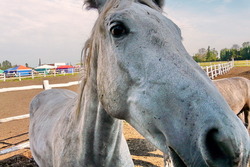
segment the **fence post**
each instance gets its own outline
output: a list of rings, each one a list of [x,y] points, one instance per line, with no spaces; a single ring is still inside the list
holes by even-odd
[[[52,88],[51,87],[49,84],[49,80],[44,80],[43,83],[43,89],[47,90]]]
[[[31,76],[32,74],[32,79],[34,79],[34,71],[32,69]]]
[[[209,68],[208,70],[209,66],[206,66],[206,72],[209,77]]]
[[[21,77],[20,73],[18,73],[19,79],[19,81],[21,81]]]
[[[224,68],[224,64],[220,65],[222,66],[222,75],[225,73]]]
[[[211,67],[211,79],[214,79],[214,72],[212,64],[210,67]]]
[[[230,61],[227,66],[227,72],[229,72],[230,68],[231,64],[230,66]]]
[[[219,64],[218,67],[219,75],[222,75],[221,66],[221,64]]]
[[[214,65],[215,71],[215,77],[219,76],[218,75],[218,72],[217,65]]]

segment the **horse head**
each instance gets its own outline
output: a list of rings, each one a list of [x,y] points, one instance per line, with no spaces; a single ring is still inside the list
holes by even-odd
[[[85,2],[89,8],[97,8],[99,12],[99,16],[93,29],[92,35],[87,44],[85,61],[87,69],[87,79],[96,87],[99,100],[106,112],[113,117],[126,120],[129,123],[140,133],[162,151],[166,153],[170,150],[171,158],[176,166],[243,166],[247,163],[249,156],[249,138],[245,127],[235,115],[213,84],[203,71],[186,51],[182,43],[181,31],[176,24],[175,24],[162,13],[163,0],[154,1],[148,0],[89,0]]]

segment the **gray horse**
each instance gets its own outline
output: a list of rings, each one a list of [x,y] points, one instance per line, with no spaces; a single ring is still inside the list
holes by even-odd
[[[98,8],[99,16],[93,28],[90,39],[86,42],[84,64],[85,64],[86,74],[82,82],[82,87],[79,95],[69,90],[59,90],[55,89],[42,92],[33,99],[30,108],[30,147],[35,160],[41,167],[83,166],[90,167],[130,167],[134,166],[128,147],[122,132],[122,120],[126,120],[130,124],[148,140],[166,154],[170,149],[170,155],[174,165],[180,167],[203,167],[207,166],[214,167],[245,167],[249,158],[250,139],[247,132],[240,120],[232,111],[211,81],[197,64],[188,54],[183,46],[180,29],[170,20],[162,14],[163,0],[89,0],[85,2],[89,8]]]
[[[249,119],[250,99],[250,82],[247,78],[241,77],[231,77],[233,78],[228,78],[215,80],[213,81],[216,86],[219,90],[220,92],[228,103],[230,107],[234,112],[237,116],[238,115],[245,124],[249,131]]]

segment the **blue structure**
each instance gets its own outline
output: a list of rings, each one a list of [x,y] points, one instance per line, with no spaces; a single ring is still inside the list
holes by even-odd
[[[21,65],[18,66],[13,68],[10,68],[6,70],[4,70],[4,74],[5,72],[7,77],[9,73],[11,75],[13,76],[13,74],[16,74],[16,76],[27,76],[31,75],[32,71],[32,69]]]
[[[56,68],[57,72],[61,73],[65,72],[63,73],[74,73],[74,67],[69,65],[62,65],[64,66],[60,66]]]

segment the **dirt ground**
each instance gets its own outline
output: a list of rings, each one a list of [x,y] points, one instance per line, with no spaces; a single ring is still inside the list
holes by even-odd
[[[227,78],[231,77],[235,77],[239,76],[244,77],[248,79],[250,79],[250,67],[235,67],[231,69],[227,74],[216,77],[215,79]]]
[[[150,144],[128,124],[125,121],[124,126],[124,134],[129,146],[132,157],[136,167],[160,167],[164,166],[162,155],[160,151],[156,149]],[[19,115],[28,114],[29,110],[29,104],[33,97],[37,94],[43,90],[41,89],[32,89],[34,90],[16,91],[0,93],[0,119]],[[29,119],[25,119],[21,120],[13,121],[6,123],[0,123],[0,150],[4,149],[23,142],[28,140],[28,135]],[[24,149],[4,155],[0,155],[0,167],[33,167],[37,166],[33,159],[29,149]],[[62,83],[67,83],[67,82],[79,80],[79,76],[62,76],[60,77],[49,77],[30,80],[16,81],[0,82],[0,88],[15,87],[34,85],[42,85],[43,80],[49,80],[49,84]],[[238,76],[242,76],[250,79],[250,67],[234,67],[230,72],[222,76],[217,77],[216,79],[230,77]],[[72,86],[65,88],[78,92],[78,86]]]

